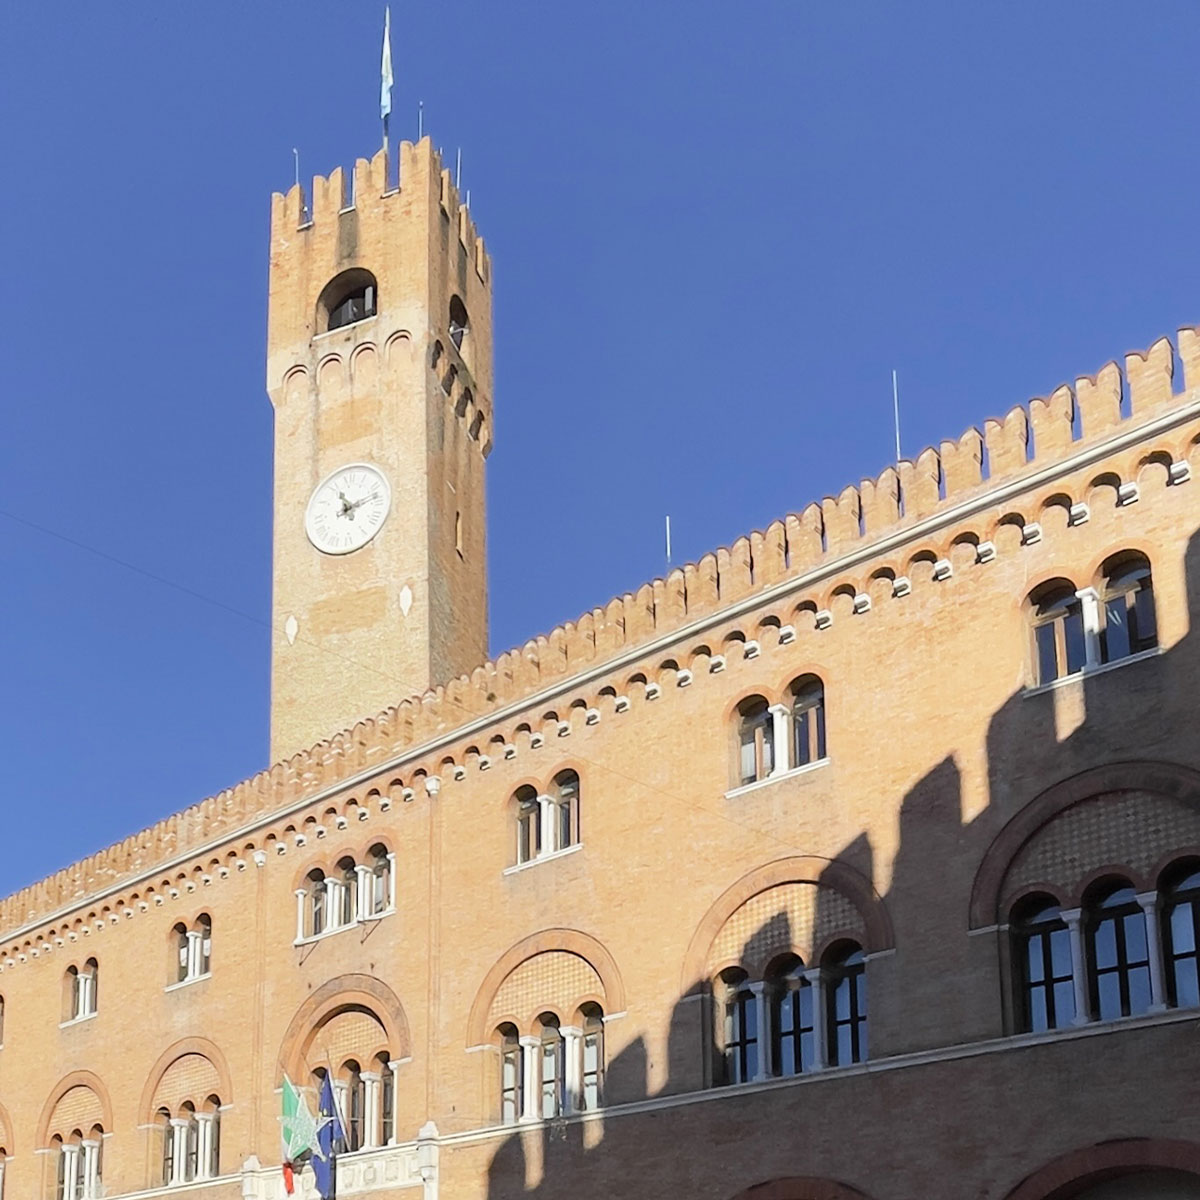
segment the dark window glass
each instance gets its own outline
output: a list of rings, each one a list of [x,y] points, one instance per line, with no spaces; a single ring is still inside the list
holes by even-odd
[[[1052,903],[1041,903],[1013,922],[1014,957],[1019,983],[1018,1010],[1022,1028],[1028,1032],[1041,1032],[1069,1025],[1075,1015],[1073,974],[1069,935],[1058,906]]]
[[[1132,887],[1123,887],[1113,890],[1093,903],[1088,910],[1088,936],[1091,953],[1090,976],[1093,1011],[1101,1021],[1144,1013],[1149,1010],[1151,999],[1148,950],[1145,915],[1137,902]]]
[[[739,784],[744,785],[764,778],[771,773],[774,764],[773,719],[765,699],[757,698],[743,703],[739,719]]]
[[[335,307],[330,312],[328,329],[332,330],[345,326],[374,315],[376,310],[375,289],[371,284],[352,292]]]
[[[822,759],[826,756],[824,695],[821,681],[810,678],[795,685],[793,696],[793,766],[802,766]]]
[[[830,1065],[845,1065],[866,1060],[868,1051],[867,1034],[867,1005],[865,967],[865,959],[861,949],[855,947],[840,952],[830,958],[825,969],[828,1044]]]
[[[725,1052],[728,1081],[732,1083],[744,1083],[754,1078],[758,1070],[758,1025],[757,1000],[750,988],[744,982],[734,985],[726,1002],[725,1025]]]
[[[774,1070],[776,1075],[791,1076],[811,1069],[815,1055],[815,1018],[813,989],[805,977],[803,963],[798,962],[778,979],[773,996],[775,1023],[775,1043]]]
[[[1143,559],[1135,559],[1111,571],[1105,581],[1103,593],[1104,625],[1101,635],[1101,649],[1103,661],[1114,661],[1153,648],[1157,643],[1157,627],[1150,567]]]
[[[1189,873],[1168,887],[1163,898],[1163,926],[1168,989],[1170,1002],[1173,1006],[1183,1008],[1200,1006],[1200,969],[1198,963],[1197,930],[1200,926],[1200,869]]]
[[[1086,663],[1086,641],[1084,632],[1081,603],[1072,591],[1064,589],[1051,594],[1037,606],[1034,628],[1035,653],[1038,673],[1038,683],[1045,684],[1063,676],[1082,670]]]

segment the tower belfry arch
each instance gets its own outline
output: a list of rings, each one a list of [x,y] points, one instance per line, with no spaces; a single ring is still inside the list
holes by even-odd
[[[388,154],[358,160],[351,179],[340,169],[314,180],[310,206],[299,185],[272,201],[267,367],[267,387],[275,412],[271,759],[282,759],[410,695],[481,664],[487,653],[485,464],[492,438],[491,267],[481,239],[428,138],[397,146],[399,187],[389,186]]]

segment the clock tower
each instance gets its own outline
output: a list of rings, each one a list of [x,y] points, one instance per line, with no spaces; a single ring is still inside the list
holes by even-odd
[[[284,759],[406,697],[472,669],[486,659],[485,464],[492,440],[491,265],[465,206],[428,139],[398,147],[398,182],[386,152],[357,162],[351,180],[340,169],[314,182],[310,206],[299,186],[272,198],[267,387],[275,412],[271,761]]]

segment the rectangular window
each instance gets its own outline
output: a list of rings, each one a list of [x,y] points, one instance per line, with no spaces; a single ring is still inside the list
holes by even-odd
[[[560,1092],[562,1077],[562,1042],[559,1037],[543,1041],[541,1053],[542,1099],[542,1117],[547,1118],[557,1116],[561,1111],[561,1101]]]
[[[600,1108],[602,1080],[602,1034],[598,1031],[585,1033],[583,1038],[582,1075],[582,1104],[584,1111],[594,1111]]]

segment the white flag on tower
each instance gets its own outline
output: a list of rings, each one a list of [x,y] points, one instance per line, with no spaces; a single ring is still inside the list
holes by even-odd
[[[391,110],[391,91],[393,84],[393,77],[390,42],[390,6],[385,8],[385,23],[382,49],[381,74],[380,113],[382,119],[386,120]]]

